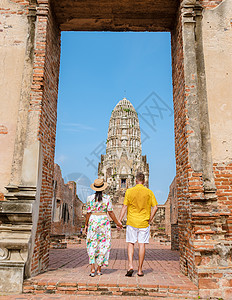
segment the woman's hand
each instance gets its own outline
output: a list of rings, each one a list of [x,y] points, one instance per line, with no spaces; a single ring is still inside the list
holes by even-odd
[[[89,219],[91,215],[91,212],[88,212],[86,215],[85,225],[84,230],[84,234],[87,234],[88,227]]]
[[[84,234],[87,235],[88,227],[88,225],[85,225],[84,230]]]

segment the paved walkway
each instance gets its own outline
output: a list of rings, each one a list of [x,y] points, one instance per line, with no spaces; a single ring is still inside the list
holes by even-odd
[[[49,271],[25,281],[24,286],[24,293],[28,293],[37,294],[37,298],[30,297],[33,299],[47,299],[49,294],[56,294],[56,299],[60,299],[58,295],[63,294],[86,295],[94,295],[97,300],[99,295],[104,295],[104,299],[108,299],[109,296],[120,297],[125,296],[133,300],[134,296],[143,296],[143,300],[147,297],[162,297],[166,299],[176,299],[180,298],[197,299],[198,293],[196,286],[185,276],[179,271],[179,255],[177,251],[171,251],[169,246],[161,245],[153,241],[147,246],[144,267],[145,277],[138,277],[136,271],[132,278],[125,277],[127,266],[127,253],[125,240],[112,240],[112,245],[109,266],[102,270],[103,275],[92,278],[89,276],[90,270],[88,263],[88,258],[84,239],[81,245],[68,245],[68,249],[52,249],[50,252],[50,258]],[[137,270],[138,248],[136,245],[135,250],[135,262],[134,269]],[[23,295],[21,297],[11,299],[25,299]]]

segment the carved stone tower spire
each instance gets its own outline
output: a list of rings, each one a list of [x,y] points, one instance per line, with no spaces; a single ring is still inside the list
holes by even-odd
[[[126,189],[135,185],[135,176],[138,171],[142,171],[145,175],[145,184],[148,188],[149,176],[149,167],[146,161],[146,156],[142,156],[141,143],[141,136],[139,122],[137,114],[131,102],[124,97],[115,107],[112,112],[109,124],[106,151],[106,155],[102,155],[98,170],[99,177],[104,178],[104,180],[108,182],[109,187],[107,192],[113,196],[113,202],[120,210]]]

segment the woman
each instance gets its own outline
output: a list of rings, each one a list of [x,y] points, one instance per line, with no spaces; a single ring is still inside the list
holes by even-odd
[[[112,219],[118,227],[122,227],[118,221],[112,209],[112,204],[110,196],[101,193],[107,188],[107,183],[102,180],[104,179],[96,179],[90,187],[97,192],[87,198],[87,212],[85,226],[85,232],[87,232],[87,250],[89,257],[89,262],[91,266],[91,271],[90,276],[93,277],[95,276],[95,261],[97,264],[97,275],[102,275],[101,271],[101,267],[108,265],[109,256],[111,244],[111,228],[109,219],[107,215],[107,212]]]

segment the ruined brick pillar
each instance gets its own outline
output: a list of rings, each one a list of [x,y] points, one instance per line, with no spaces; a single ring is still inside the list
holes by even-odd
[[[11,159],[5,167],[4,174],[9,174],[9,183],[5,187],[5,201],[0,201],[0,290],[9,293],[21,292],[23,279],[47,269],[48,263],[49,238],[51,222],[52,188],[54,161],[58,84],[60,55],[60,32],[54,18],[48,1],[6,1],[1,4],[3,21],[7,16],[8,28],[12,28],[12,35],[13,41],[17,41],[17,36],[22,29],[23,31],[18,42],[22,49],[20,57],[15,49],[15,45],[9,38],[6,43],[12,57],[16,55],[21,61],[21,68],[15,69],[16,76],[18,76],[17,72],[21,72],[22,80],[19,80],[19,90],[12,102],[18,112],[15,116],[15,132],[9,132],[15,141]]]
[[[231,257],[232,247],[230,235],[230,221],[231,207],[230,202],[231,192],[227,175],[231,173],[230,165],[226,164],[221,168],[217,168],[212,155],[212,136],[209,125],[213,125],[209,118],[208,93],[213,93],[207,87],[211,74],[205,70],[205,53],[204,44],[210,43],[207,36],[203,36],[203,18],[208,12],[202,8],[207,9],[205,1],[186,0],[182,1],[175,28],[172,33],[173,75],[174,106],[175,116],[175,131],[177,174],[177,193],[178,193],[180,266],[183,273],[190,277],[199,287],[201,296],[227,296],[231,291],[229,287],[231,282]],[[223,188],[228,200],[222,207],[220,203],[220,184],[223,185],[223,179],[226,183]],[[223,20],[225,8],[218,8],[220,12],[217,22],[218,27],[220,16]],[[208,17],[207,23],[210,28],[214,20]],[[222,1],[212,1],[215,7]],[[218,85],[223,85],[222,78]],[[215,166],[216,173],[212,167]]]

